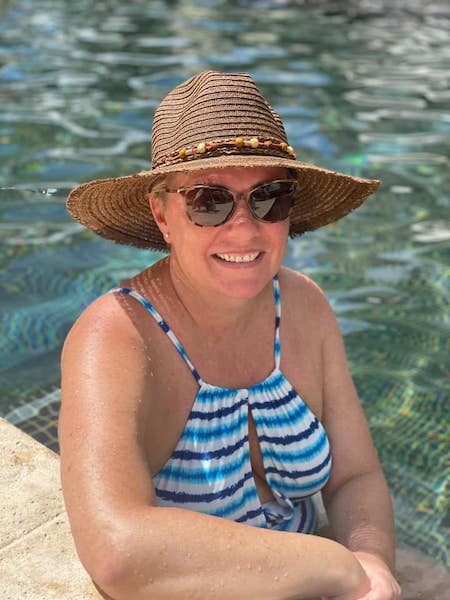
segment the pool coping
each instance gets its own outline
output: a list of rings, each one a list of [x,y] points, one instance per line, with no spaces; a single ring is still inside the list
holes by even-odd
[[[0,600],[17,600],[23,598],[30,600],[102,600],[77,556],[63,500],[59,472],[59,459],[58,455],[0,417],[0,582]],[[416,550],[400,545],[397,549],[397,566],[399,579],[402,585],[405,600],[445,600],[450,586],[450,572],[443,564]]]
[[[0,582],[0,600],[16,600],[24,598],[31,600],[102,600],[77,557],[62,496],[59,473],[59,456],[5,420],[0,418]]]

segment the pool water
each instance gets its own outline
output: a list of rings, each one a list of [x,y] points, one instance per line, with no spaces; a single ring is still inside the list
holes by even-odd
[[[88,179],[127,174],[149,167],[149,130],[155,106],[172,87],[204,68],[250,72],[286,124],[288,137],[300,160],[315,162],[331,169],[382,179],[382,188],[365,206],[337,224],[290,241],[285,263],[310,275],[327,293],[341,324],[352,370],[394,498],[398,539],[448,564],[448,465],[449,315],[448,311],[450,239],[447,156],[450,126],[449,50],[448,39],[450,12],[447,4],[437,1],[380,2],[260,1],[114,1],[0,0],[0,357],[0,414],[57,451],[56,428],[59,398],[59,355],[66,332],[85,306],[103,291],[158,259],[161,255],[119,246],[96,237],[68,218],[64,201],[71,187]]]

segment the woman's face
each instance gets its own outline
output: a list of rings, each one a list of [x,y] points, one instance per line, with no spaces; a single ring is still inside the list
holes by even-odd
[[[190,220],[186,213],[185,199],[181,194],[173,193],[167,195],[164,207],[159,216],[155,213],[155,202],[152,200],[152,209],[163,233],[168,232],[171,249],[170,261],[172,274],[194,288],[199,293],[214,293],[236,298],[254,297],[261,291],[278,271],[283,261],[288,237],[289,219],[275,223],[260,221],[253,217],[245,200],[240,199],[233,215],[226,223],[216,227],[199,227]],[[260,184],[287,177],[285,168],[230,168],[209,170],[173,175],[168,186],[172,189],[201,184],[216,185],[226,187],[238,197],[240,193],[246,197],[247,193]]]

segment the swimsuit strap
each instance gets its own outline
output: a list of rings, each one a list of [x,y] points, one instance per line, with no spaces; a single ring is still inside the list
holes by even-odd
[[[131,296],[140,302],[140,303],[153,317],[161,328],[167,335],[191,371],[194,377],[200,386],[204,383],[203,382],[199,374],[190,360],[181,343],[165,321],[152,304],[145,298],[137,292],[129,288],[124,287],[112,288],[108,293],[122,293]]]
[[[273,287],[275,306],[275,328],[274,351],[274,356],[275,366],[278,371],[280,367],[281,352],[280,333],[281,311],[281,307],[280,288],[279,284],[278,275],[275,275],[273,279]]]

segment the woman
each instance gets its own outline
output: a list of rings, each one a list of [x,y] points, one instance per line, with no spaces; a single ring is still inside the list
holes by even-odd
[[[72,191],[67,206],[76,219],[106,238],[146,248],[169,249],[169,255],[89,306],[73,327],[63,348],[60,432],[62,479],[65,499],[79,556],[97,585],[113,598],[125,600],[194,598],[241,599],[324,598],[380,600],[400,598],[400,590],[391,573],[394,552],[392,510],[388,491],[347,366],[342,338],[332,312],[321,290],[306,276],[281,267],[288,237],[335,221],[362,203],[378,186],[378,182],[341,175],[298,162],[287,140],[280,118],[265,101],[249,76],[204,72],[175,88],[162,102],[155,114],[152,134],[153,169],[137,175],[87,183]],[[312,534],[316,531],[315,495],[322,493],[335,541]]]

